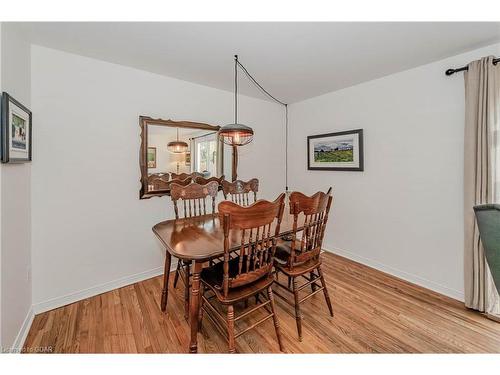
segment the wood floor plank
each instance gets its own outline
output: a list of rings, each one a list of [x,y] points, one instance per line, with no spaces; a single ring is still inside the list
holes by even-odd
[[[303,316],[303,342],[297,340],[294,308],[276,296],[276,302],[285,352],[294,353],[500,353],[500,323],[489,320],[479,313],[467,309],[460,302],[339,256],[325,252],[322,266],[331,297],[335,316],[330,318],[322,293],[318,293],[301,305]],[[184,316],[184,294],[182,284],[175,290],[171,281],[166,314],[159,309],[163,277],[156,277],[53,310],[35,316],[25,344],[26,349],[49,346],[56,353],[187,353],[190,331]],[[272,321],[268,321],[236,339],[236,351],[246,353],[279,353]],[[210,321],[205,317],[199,337],[199,353],[224,353],[227,349],[226,342]],[[259,320],[260,312],[240,321],[237,330],[243,329]],[[236,313],[243,311],[244,306],[237,305]]]

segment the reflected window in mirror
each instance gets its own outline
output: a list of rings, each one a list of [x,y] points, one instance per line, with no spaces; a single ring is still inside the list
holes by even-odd
[[[192,137],[190,140],[191,145],[192,171],[201,173],[204,178],[215,177],[222,175],[222,160],[219,156],[221,153],[222,144],[218,140],[216,132],[206,133],[199,132],[202,134]]]

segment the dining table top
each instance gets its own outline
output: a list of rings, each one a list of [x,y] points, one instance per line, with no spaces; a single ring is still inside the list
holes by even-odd
[[[180,259],[200,261],[217,257],[224,254],[224,234],[218,213],[187,218],[183,218],[167,220],[154,225],[152,229],[154,233],[161,242],[172,255]],[[279,236],[285,236],[291,234],[293,227],[293,216],[285,208],[279,232]],[[231,250],[235,250],[241,246],[241,231],[237,230],[231,230],[229,234],[229,241]],[[275,233],[276,219],[271,226],[271,233]]]

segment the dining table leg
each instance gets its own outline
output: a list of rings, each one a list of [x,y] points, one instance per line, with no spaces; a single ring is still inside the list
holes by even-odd
[[[197,338],[199,327],[199,318],[200,300],[199,296],[200,290],[200,274],[202,270],[203,262],[201,261],[195,261],[194,264],[192,274],[192,290],[190,296],[190,324],[191,334],[190,345],[189,349],[190,353],[197,353]]]
[[[161,299],[161,311],[166,311],[167,302],[168,296],[168,291],[169,279],[170,271],[171,259],[171,255],[167,250],[166,252],[165,265],[164,270],[164,274],[163,287]]]
[[[190,283],[191,265],[191,261],[183,261],[184,265],[185,273],[185,311],[184,316],[187,322],[188,320],[189,322],[189,316],[190,300],[189,295],[190,297]]]

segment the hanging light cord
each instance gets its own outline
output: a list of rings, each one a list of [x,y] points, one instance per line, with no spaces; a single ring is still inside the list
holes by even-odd
[[[259,84],[256,80],[248,71],[238,60],[238,58],[236,54],[235,56],[236,60],[236,64],[240,67],[250,80],[261,90],[269,97],[271,98],[278,103],[284,106],[288,105],[287,104],[272,95]]]
[[[285,183],[286,187],[285,191],[287,192],[289,191],[288,186],[288,104],[285,104]]]
[[[235,95],[235,122],[233,123],[237,124],[237,93],[238,87],[237,72],[238,64],[239,64],[237,55],[235,55],[235,77],[234,81],[235,91],[234,89]]]
[[[287,193],[288,191],[288,104],[278,99],[272,95],[260,85],[257,81],[239,61],[238,59],[238,55],[235,55],[235,94],[237,91],[237,67],[239,66],[250,80],[256,86],[265,94],[276,102],[284,106],[285,108],[285,186]],[[236,93],[235,96],[235,108],[237,108],[237,104]],[[235,123],[237,123],[236,118],[235,119]]]

